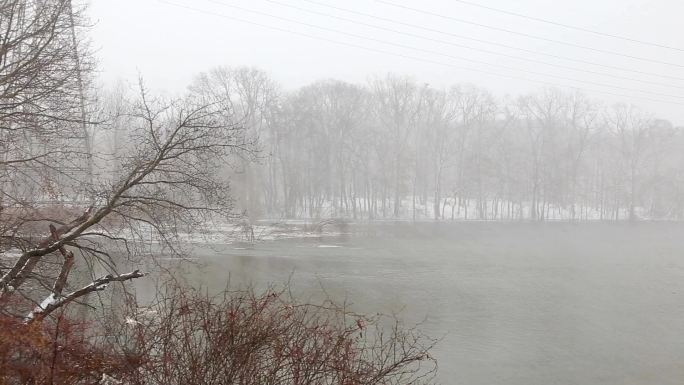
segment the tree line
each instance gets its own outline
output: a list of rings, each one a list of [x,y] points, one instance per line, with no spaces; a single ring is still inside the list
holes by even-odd
[[[232,178],[240,205],[251,217],[291,218],[296,217],[345,217],[357,219],[408,218],[507,220],[604,220],[681,219],[684,214],[683,130],[630,104],[605,105],[580,93],[550,88],[518,97],[497,98],[485,89],[467,84],[438,89],[405,76],[391,75],[373,78],[366,84],[352,84],[336,80],[322,80],[287,93],[267,75],[259,69],[222,67],[200,74],[190,89],[206,95],[224,94],[231,102],[231,114],[262,146],[261,164],[242,167]]]

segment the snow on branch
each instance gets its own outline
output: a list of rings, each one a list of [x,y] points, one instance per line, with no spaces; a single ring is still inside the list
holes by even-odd
[[[37,320],[40,321],[54,311],[66,305],[75,300],[92,292],[104,290],[112,282],[122,282],[145,276],[145,273],[136,270],[132,272],[114,276],[110,274],[96,279],[89,284],[75,291],[63,296],[56,296],[53,292],[39,305],[30,313],[26,317],[26,322],[29,323]]]

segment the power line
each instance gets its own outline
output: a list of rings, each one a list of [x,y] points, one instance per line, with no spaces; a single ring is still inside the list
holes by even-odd
[[[410,23],[400,21],[393,19],[357,11],[312,0],[301,0],[309,3],[328,8],[378,20],[435,33],[458,38],[492,45],[519,51],[568,61],[596,66],[608,69],[617,70],[639,74],[652,76],[675,80],[684,80],[684,78],[680,77],[632,69],[616,66],[598,63],[586,60],[572,58],[540,51],[513,46],[493,41],[486,40],[463,35]]]
[[[562,41],[512,30],[489,25],[444,15],[434,12],[427,11],[412,7],[407,6],[384,0],[374,0],[390,6],[407,10],[414,12],[432,16],[465,24],[467,24],[498,31],[530,38],[578,48],[632,59],[661,64],[675,67],[684,68],[684,65],[675,63],[668,62],[637,56],[625,54],[618,52],[606,50],[569,42]]]
[[[684,105],[683,103],[640,96],[634,96],[610,92],[601,90],[587,89],[580,88],[575,86],[565,85],[545,81],[510,75],[474,68],[455,65],[451,63],[447,63],[377,49],[318,36],[308,34],[238,18],[183,5],[164,0],[158,0],[162,3],[180,8],[227,19],[264,28],[296,35],[354,48],[361,49],[366,51],[399,57],[417,61],[469,71],[482,73],[510,79],[520,80],[557,87],[572,89],[578,91],[587,91],[625,98],[644,100],[661,103],[679,105]]]
[[[684,89],[684,86],[670,84],[627,77],[604,72],[600,72],[552,63],[521,56],[512,55],[495,51],[470,46],[456,43],[450,41],[432,38],[421,35],[408,32],[367,23],[352,19],[313,10],[280,2],[275,0],[263,0],[266,2],[275,4],[304,12],[327,17],[376,29],[381,30],[443,44],[491,54],[544,65],[580,72],[626,80],[666,87],[680,89]]]
[[[355,34],[313,24],[307,23],[292,19],[234,5],[215,0],[207,0],[209,2],[246,12],[269,17],[274,19],[318,29],[364,40],[371,41],[428,54],[441,56],[449,58],[487,66],[497,67],[502,69],[522,72],[530,74],[587,84],[626,91],[645,93],[661,97],[666,97],[680,99],[684,99],[684,96],[666,94],[639,89],[614,85],[550,74],[532,70],[527,70],[509,66],[477,60],[430,50],[392,42],[361,35]]]
[[[640,44],[673,50],[684,52],[684,49],[659,43],[651,42],[628,37],[594,30],[586,28],[567,24],[547,19],[537,17],[484,5],[464,0],[451,0],[451,1],[485,9],[496,12],[539,22],[588,33],[622,40]]]

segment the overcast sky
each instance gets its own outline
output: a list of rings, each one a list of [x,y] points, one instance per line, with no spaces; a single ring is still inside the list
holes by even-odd
[[[447,0],[314,0],[91,0],[89,12],[95,25],[93,38],[104,82],[133,81],[140,72],[150,87],[171,93],[183,90],[197,73],[219,65],[260,67],[268,72],[288,90],[324,78],[333,78],[353,82],[364,82],[371,76],[391,72],[410,75],[436,88],[464,82],[488,88],[498,96],[525,94],[550,84],[582,88],[588,94],[607,103],[620,102],[633,103],[679,125],[684,125],[684,32],[682,28],[684,0],[468,0],[473,3],[561,23],[678,48],[668,49],[602,36],[501,13],[460,2]],[[526,36],[522,34],[588,47],[592,50]],[[501,28],[507,32],[460,22],[455,19]]]

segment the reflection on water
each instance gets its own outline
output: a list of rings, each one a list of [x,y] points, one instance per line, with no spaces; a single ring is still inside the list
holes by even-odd
[[[292,280],[294,291],[307,298],[320,295],[322,286],[330,296],[351,301],[355,310],[367,312],[399,312],[407,322],[423,322],[423,329],[434,337],[445,336],[434,355],[440,360],[439,381],[444,384],[490,385],[609,384],[682,384],[684,375],[684,224],[519,224],[465,223],[453,224],[400,224],[354,225],[347,236],[273,241],[249,245],[213,245],[212,249],[196,249],[203,266],[184,266],[185,274],[193,282],[220,291],[230,275],[232,282],[260,286]]]

